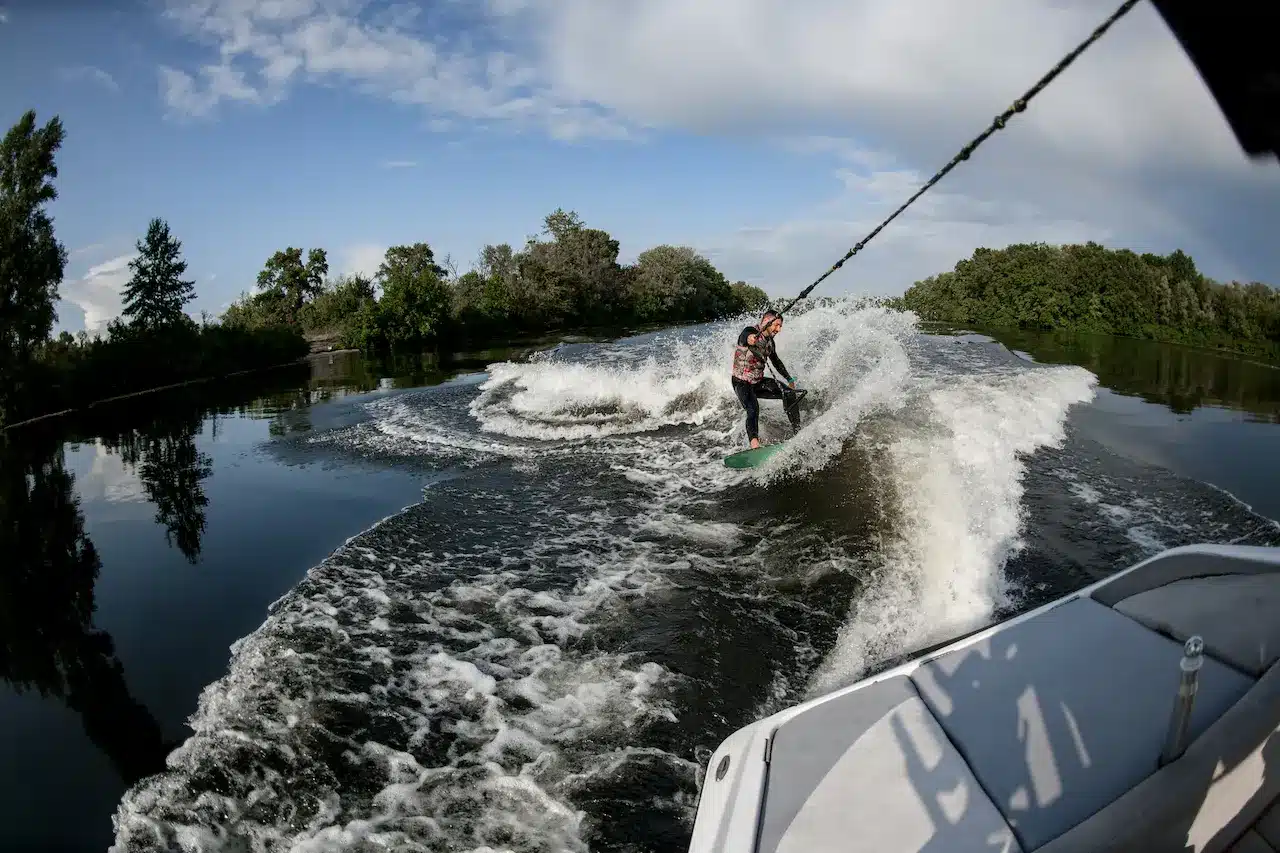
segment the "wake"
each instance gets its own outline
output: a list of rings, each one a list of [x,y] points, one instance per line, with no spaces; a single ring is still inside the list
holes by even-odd
[[[783,450],[758,469],[727,470],[722,457],[746,445],[743,414],[727,377],[741,320],[491,366],[483,383],[426,389],[368,403],[363,423],[300,439],[358,459],[411,460],[459,473],[424,492],[424,501],[349,541],[275,604],[263,625],[235,646],[228,674],[204,690],[188,741],[170,757],[168,772],[134,786],[119,806],[116,850],[586,850],[614,818],[582,805],[603,800],[686,826],[697,799],[696,755],[716,719],[690,696],[733,693],[732,657],[772,669],[765,703],[831,688],[921,639],[987,617],[1010,594],[1002,566],[1019,544],[1021,485],[1027,455],[1061,442],[1068,408],[1092,395],[1093,376],[1079,369],[1030,366],[962,341],[919,336],[913,315],[837,304],[790,316],[778,346],[789,367],[822,403]],[[775,495],[796,494],[833,506],[851,501],[850,489],[873,491],[879,538],[853,543]],[[830,641],[814,639],[803,623],[829,619],[806,602],[804,589],[830,573],[855,580],[830,614],[842,623]],[[704,667],[702,651],[740,633],[758,648],[727,648],[721,666]],[[762,439],[789,433],[780,405],[764,405]],[[672,655],[672,633],[694,637],[691,656]],[[636,779],[649,780],[641,801],[627,793]],[[678,633],[683,623],[704,626],[696,636]],[[853,466],[851,481],[832,473]]]

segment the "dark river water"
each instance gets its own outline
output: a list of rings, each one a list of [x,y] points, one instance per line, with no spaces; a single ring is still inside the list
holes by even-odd
[[[923,333],[900,314],[835,306],[792,317],[778,347],[813,401],[804,430],[761,470],[726,470],[721,457],[745,444],[742,417],[726,377],[734,323],[653,333],[617,341],[566,343],[534,355],[497,353],[443,370],[380,365],[343,355],[302,368],[150,399],[11,435],[0,463],[0,849],[43,851],[681,851],[696,807],[701,763],[730,731],[781,707],[847,683],[926,645],[1059,596],[1164,548],[1196,541],[1280,544],[1280,370],[1188,348],[1109,338]],[[762,438],[782,438],[785,421],[777,403],[764,403]]]

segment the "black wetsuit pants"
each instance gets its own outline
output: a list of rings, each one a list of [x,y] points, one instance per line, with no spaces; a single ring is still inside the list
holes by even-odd
[[[732,383],[736,394],[747,415],[746,424],[748,439],[758,439],[759,399],[781,399],[787,416],[794,432],[798,432],[800,428],[799,394],[772,378],[764,378],[755,383],[749,383],[733,376]]]

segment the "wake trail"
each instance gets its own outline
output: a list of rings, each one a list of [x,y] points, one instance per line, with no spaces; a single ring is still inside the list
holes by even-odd
[[[464,472],[425,490],[424,501],[350,540],[275,604],[261,627],[235,645],[227,675],[206,688],[191,722],[194,735],[170,757],[167,772],[134,786],[118,807],[116,851],[584,850],[634,832],[620,814],[638,810],[637,826],[686,826],[696,803],[698,755],[726,724],[802,690],[827,690],[924,638],[984,618],[1010,594],[1003,564],[1018,547],[1025,456],[1061,442],[1068,409],[1092,396],[1093,376],[1080,369],[1017,365],[963,341],[923,338],[912,315],[845,303],[790,315],[778,346],[784,359],[817,401],[801,433],[758,470],[730,471],[722,457],[746,444],[742,412],[727,378],[731,351],[745,319],[492,366],[478,385],[427,389],[367,403],[363,422],[300,439],[342,456],[457,468]],[[806,512],[802,502],[854,508],[853,529]],[[783,438],[788,431],[780,406],[764,406],[761,437]],[[867,513],[879,513],[875,539],[860,526]]]

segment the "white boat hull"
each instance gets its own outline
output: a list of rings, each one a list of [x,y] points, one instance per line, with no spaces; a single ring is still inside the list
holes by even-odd
[[[1057,601],[934,649],[887,671],[746,726],[725,740],[708,761],[690,848],[691,853],[777,853],[824,850],[929,853],[965,851],[1225,850],[1280,821],[1274,802],[1280,784],[1280,548],[1203,545],[1172,549]],[[1180,682],[1184,643],[1193,635],[1203,637],[1205,650],[1187,722],[1185,753],[1161,765]]]

